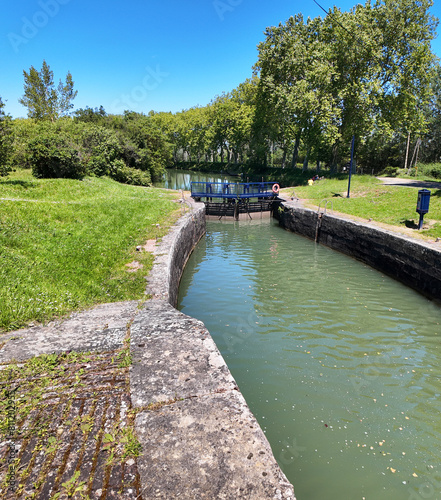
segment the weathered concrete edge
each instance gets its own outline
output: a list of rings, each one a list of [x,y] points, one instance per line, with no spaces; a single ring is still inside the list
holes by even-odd
[[[131,327],[131,351],[133,359],[130,375],[132,404],[139,410],[135,421],[136,431],[143,445],[144,453],[139,457],[138,464],[144,494],[166,498],[242,498],[261,499],[270,498],[295,500],[293,488],[275,460],[267,439],[239,390],[223,358],[203,323],[181,313],[175,309],[180,278],[189,256],[205,231],[205,208],[203,204],[193,204],[190,212],[182,217],[157,247],[155,261],[148,280],[147,292],[153,297],[136,316]],[[168,403],[158,411],[146,410],[149,403],[162,401]]]
[[[173,227],[157,246],[154,252],[155,258],[153,266],[148,277],[147,293],[151,295],[155,299],[160,299],[168,301],[174,308],[177,304],[178,290],[180,279],[186,263],[193,250],[201,238],[205,233],[206,224],[205,219],[205,207],[203,203],[196,203],[191,201],[189,211],[179,219]]]
[[[357,221],[328,213],[319,215],[316,211],[298,206],[290,202],[281,203],[283,210],[278,215],[280,225],[286,229],[307,237],[338,251],[357,259],[411,287],[430,298],[436,300],[441,300],[441,252],[434,244],[395,233],[371,224]]]

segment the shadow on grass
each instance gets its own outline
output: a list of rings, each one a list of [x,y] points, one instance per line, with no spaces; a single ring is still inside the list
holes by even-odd
[[[36,184],[33,182],[26,181],[22,180],[2,180],[4,181],[0,181],[0,184],[5,185],[17,185],[21,186],[26,189],[28,188],[35,187]]]
[[[407,228],[414,229],[418,229],[418,225],[414,220],[410,220],[409,219],[405,220],[402,220],[401,223],[405,225]]]

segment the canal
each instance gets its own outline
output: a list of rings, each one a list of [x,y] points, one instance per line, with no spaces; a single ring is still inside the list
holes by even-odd
[[[294,487],[298,500],[392,500],[441,499],[441,356],[440,333],[441,312],[438,306],[412,290],[359,262],[281,229],[274,220],[241,222],[207,222],[207,232],[188,261],[180,286],[179,309],[205,323],[235,378],[249,406],[266,434],[277,460]]]
[[[181,189],[185,191],[191,191],[191,182],[222,182],[226,181],[231,182],[239,181],[237,176],[231,176],[227,174],[211,173],[204,173],[178,169],[167,169],[161,180],[154,183],[154,187],[177,190]]]

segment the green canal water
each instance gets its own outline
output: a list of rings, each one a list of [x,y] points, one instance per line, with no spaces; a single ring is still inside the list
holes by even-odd
[[[274,220],[241,222],[208,222],[207,232],[188,262],[180,286],[179,309],[205,323],[225,359],[243,394],[271,444],[276,459],[293,485],[298,500],[394,500],[441,499],[441,311],[439,307],[410,289],[359,262],[279,228]]]

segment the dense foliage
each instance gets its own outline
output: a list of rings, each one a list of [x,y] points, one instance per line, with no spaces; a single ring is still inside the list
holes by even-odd
[[[103,109],[93,110],[88,109],[75,112],[75,117],[64,117],[55,121],[26,119],[4,120],[9,134],[8,148],[0,146],[1,159],[7,155],[9,164],[19,168],[31,168],[34,175],[39,178],[67,178],[80,179],[87,175],[101,176],[106,175],[120,182],[146,186],[162,176],[164,169],[172,163],[171,147],[162,131],[152,123],[148,116],[128,112],[123,116],[107,115]],[[0,142],[3,135],[3,121],[0,119]]]
[[[74,145],[70,142],[69,137],[61,133],[56,133],[52,130],[46,130],[29,143],[29,148],[33,175],[37,178],[64,178],[79,179],[83,178],[86,172],[84,166],[81,162],[77,150]]]
[[[310,160],[335,170],[347,165],[352,137],[355,137],[357,166],[369,172],[404,166],[408,138],[410,151],[407,165],[416,163],[415,147],[421,138],[420,158],[429,161],[439,161],[441,157],[441,72],[439,64],[432,52],[430,44],[435,35],[437,20],[430,15],[431,0],[384,0],[357,6],[347,13],[335,8],[324,17],[304,20],[300,13],[279,26],[267,28],[265,40],[258,46],[259,52],[254,78],[247,81],[231,92],[218,97],[204,108],[195,108],[172,116],[160,115],[156,117],[168,133],[169,139],[175,146],[175,159],[193,161],[246,161],[256,165],[275,165],[296,167],[300,159],[305,170]]]

